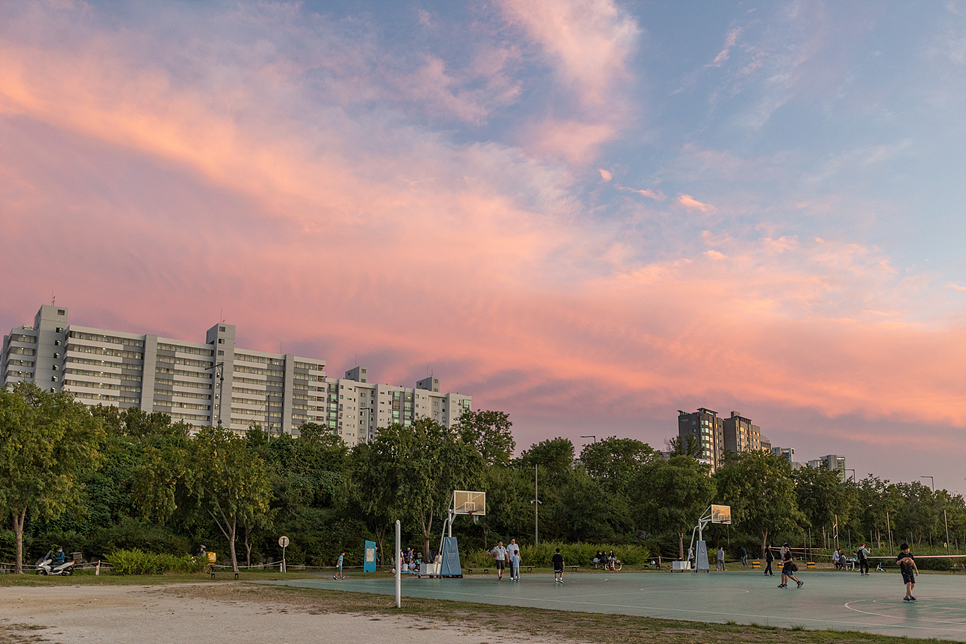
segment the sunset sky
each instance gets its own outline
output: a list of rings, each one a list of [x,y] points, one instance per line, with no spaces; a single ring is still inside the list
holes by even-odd
[[[360,362],[377,382],[411,385],[431,369],[445,390],[472,394],[475,408],[509,411],[520,448],[553,436],[630,436],[660,447],[676,432],[677,409],[738,410],[755,421],[776,446],[795,447],[799,460],[842,454],[857,472],[905,482],[932,474],[937,487],[966,492],[966,2],[669,2],[589,0],[210,2],[0,1],[0,328],[25,324],[52,295],[71,310],[71,323],[198,341],[222,317],[237,327],[241,347],[323,358],[335,377]]]

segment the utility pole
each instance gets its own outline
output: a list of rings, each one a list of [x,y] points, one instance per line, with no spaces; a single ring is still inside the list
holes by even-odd
[[[538,466],[534,465],[535,473],[535,498],[530,503],[534,505],[535,511],[535,546],[539,544],[538,535],[538,507],[541,503],[538,496]]]

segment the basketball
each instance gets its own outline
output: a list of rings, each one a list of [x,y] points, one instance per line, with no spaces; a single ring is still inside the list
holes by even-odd
[[[911,565],[913,560],[909,557],[905,557],[901,559],[897,562],[901,565]]]

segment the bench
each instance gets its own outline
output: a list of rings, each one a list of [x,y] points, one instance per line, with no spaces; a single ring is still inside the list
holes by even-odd
[[[579,565],[568,565],[564,567],[571,569],[571,572],[576,573],[577,569],[578,567],[579,569]]]
[[[489,573],[489,568],[467,568],[468,572],[470,573],[479,572],[481,569],[485,575]]]
[[[215,580],[215,574],[216,572],[214,566],[210,566],[209,569],[210,578]],[[234,575],[234,580],[238,580],[239,578],[239,573],[235,572]]]
[[[532,573],[533,567],[532,565],[528,565],[526,566],[519,566],[522,568],[526,568],[526,572],[528,573]]]

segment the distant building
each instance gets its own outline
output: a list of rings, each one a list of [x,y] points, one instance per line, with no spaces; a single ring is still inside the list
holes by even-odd
[[[198,427],[220,425],[242,432],[253,422],[274,432],[298,434],[298,426],[310,422],[323,425],[350,445],[371,439],[379,428],[396,423],[408,425],[425,416],[450,427],[471,403],[471,396],[439,392],[439,378],[431,377],[419,381],[414,388],[369,383],[367,368],[357,366],[347,372],[344,379],[326,377],[325,360],[236,348],[234,325],[219,323],[207,330],[205,343],[160,338],[154,335],[81,327],[68,323],[68,308],[44,304],[32,323],[14,329],[4,337],[0,358],[0,388],[23,380],[53,391],[70,391],[78,401],[91,406],[99,404],[164,413]]]
[[[700,408],[695,412],[686,412],[679,410],[678,424],[679,440],[686,441],[690,436],[700,448],[699,460],[708,463],[715,469],[720,465],[720,460],[724,450],[724,424],[723,419],[718,417],[717,412],[706,408]]]
[[[732,411],[730,417],[723,420],[723,427],[724,449],[730,451],[740,453],[751,451],[757,451],[761,449],[761,439],[760,428],[752,423],[750,419],[741,416],[740,412]]]
[[[772,454],[786,460],[791,466],[792,470],[798,469],[802,464],[796,461],[795,454],[795,448],[772,447],[770,450]]]
[[[770,439],[763,435],[760,435],[760,446],[762,450],[768,452],[772,452],[772,445]]]
[[[844,482],[846,479],[846,457],[830,454],[817,459],[808,461],[809,467],[818,468],[824,467],[830,470],[837,471],[840,477],[840,480]]]

